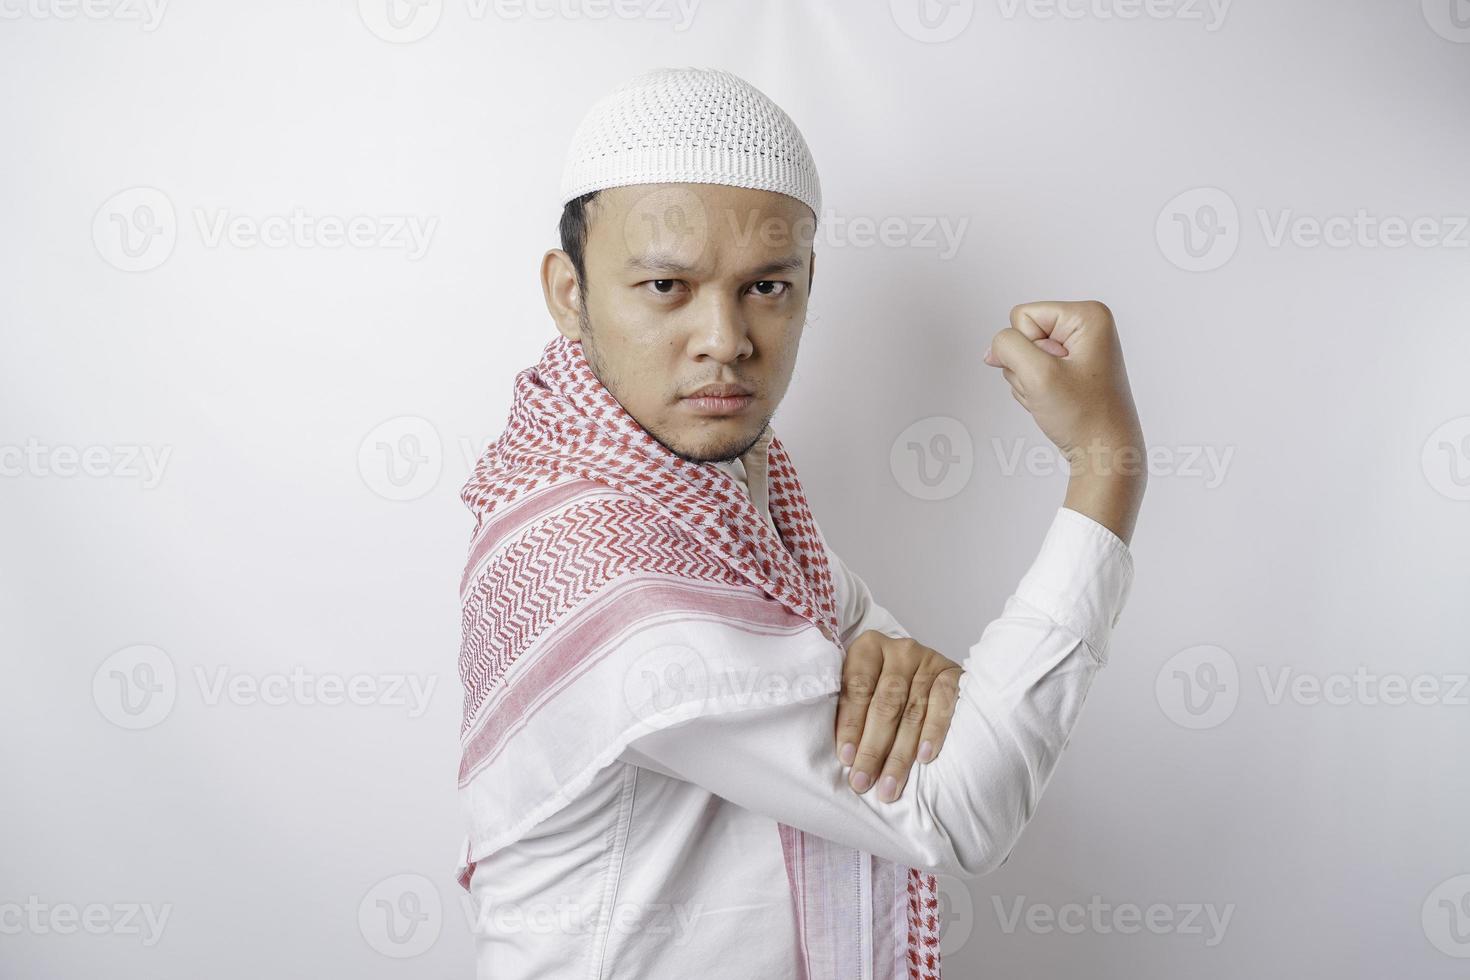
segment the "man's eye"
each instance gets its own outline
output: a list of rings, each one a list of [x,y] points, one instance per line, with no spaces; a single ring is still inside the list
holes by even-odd
[[[783,281],[762,280],[753,284],[750,288],[756,291],[758,295],[766,297],[778,297],[786,294],[791,287],[790,283]],[[642,285],[649,288],[658,295],[664,296],[671,295],[680,281],[667,279],[645,281]]]

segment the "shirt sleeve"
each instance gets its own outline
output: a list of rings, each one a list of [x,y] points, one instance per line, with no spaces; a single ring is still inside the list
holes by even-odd
[[[703,717],[634,739],[623,751],[621,760],[699,785],[736,804],[821,837],[915,867],[966,878],[985,874],[1003,865],[1030,818],[1068,740],[1096,672],[1106,663],[1109,637],[1131,589],[1133,565],[1130,549],[1107,528],[1078,512],[1059,507],[1036,558],[1005,605],[965,656],[954,718],[939,757],[929,763],[915,765],[898,800],[884,804],[873,790],[859,796],[847,783],[847,772],[834,753],[835,697],[829,695]],[[844,565],[849,588],[844,639],[856,636],[886,615]]]

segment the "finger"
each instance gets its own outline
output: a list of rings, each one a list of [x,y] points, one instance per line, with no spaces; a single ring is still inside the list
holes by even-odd
[[[1056,301],[1044,301],[1021,304],[1013,307],[1008,315],[1011,326],[1033,341],[1052,336],[1058,325],[1065,315],[1065,303]]]
[[[1033,340],[1013,326],[999,331],[992,340],[991,349],[993,356],[1005,368],[1017,375],[1023,392],[1039,384],[1046,374],[1056,368],[1057,358],[1039,348]]]
[[[963,672],[961,667],[953,666],[939,673],[930,685],[927,708],[925,713],[917,758],[920,763],[927,763],[936,758],[942,748],[951,724],[957,703],[959,680]]]
[[[881,646],[869,639],[859,638],[848,647],[843,663],[841,688],[838,700],[835,727],[835,745],[839,760],[844,765],[852,765],[863,730],[865,719],[884,659]]]
[[[1032,341],[1037,347],[1054,356],[1063,357],[1068,356],[1069,352],[1066,347],[1048,337]],[[987,347],[983,360],[988,366],[999,367],[1004,366],[996,358],[991,348]]]
[[[1020,383],[1015,373],[1007,369],[1002,369],[1003,376],[1010,386],[1010,393],[1015,400],[1024,407],[1028,407],[1025,397],[1018,387]]]
[[[920,670],[911,681],[906,705],[881,775],[878,781],[878,799],[883,802],[892,802],[898,798],[907,782],[912,766],[916,759],[934,675]]]
[[[1096,325],[1111,318],[1111,312],[1102,302],[1089,301],[1044,301],[1021,304],[1011,309],[1010,320],[1013,327],[1034,340],[1048,338],[1063,345],[1069,351],[1073,351],[1086,333],[1084,329],[1089,323]]]
[[[883,671],[879,677],[870,703],[849,779],[851,787],[861,795],[874,785],[878,772],[890,753],[902,716],[907,704],[912,671],[905,672],[895,656],[885,657]]]

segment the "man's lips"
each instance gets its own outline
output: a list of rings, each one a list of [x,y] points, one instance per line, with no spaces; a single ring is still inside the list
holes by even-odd
[[[737,386],[712,386],[693,396],[686,396],[681,402],[699,414],[716,416],[737,414],[742,411],[754,401],[754,396]],[[703,391],[730,392],[729,394],[704,394]]]
[[[730,383],[712,384],[704,386],[687,396],[685,398],[718,397],[733,397],[744,396],[752,394],[750,389],[742,385]]]

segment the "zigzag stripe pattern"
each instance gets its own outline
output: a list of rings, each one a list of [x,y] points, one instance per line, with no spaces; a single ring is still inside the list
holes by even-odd
[[[688,579],[739,586],[747,583],[693,537],[651,512],[648,505],[629,498],[580,502],[546,518],[502,551],[484,571],[466,599],[463,612],[460,675],[465,692],[463,736],[475,714],[517,657],[548,627],[597,590],[623,574],[654,568]]]

